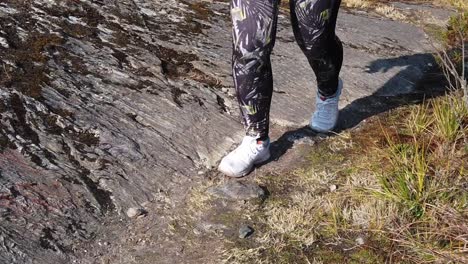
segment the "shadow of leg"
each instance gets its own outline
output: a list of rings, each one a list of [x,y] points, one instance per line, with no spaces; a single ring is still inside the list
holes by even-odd
[[[428,99],[443,95],[446,91],[446,80],[439,68],[433,66],[425,70],[424,75],[413,83],[407,80],[416,79],[412,75],[416,72],[422,72],[415,66],[411,64],[414,63],[420,67],[421,63],[417,61],[422,60],[432,65],[436,65],[432,54],[416,54],[411,56],[405,56],[394,58],[384,59],[380,59],[372,63],[369,67],[370,72],[375,72],[381,70],[385,71],[392,67],[400,66],[407,66],[384,84],[384,85],[371,95],[358,99],[341,109],[337,127],[331,133],[325,134],[331,136],[348,129],[357,126],[359,123],[368,118],[404,105],[418,104]],[[323,134],[316,133],[307,126],[286,132],[271,145],[272,156],[272,160],[277,160],[294,146],[294,142],[304,138],[313,138]],[[407,87],[403,88],[394,86],[405,82],[410,83],[411,88],[411,92],[404,92]]]

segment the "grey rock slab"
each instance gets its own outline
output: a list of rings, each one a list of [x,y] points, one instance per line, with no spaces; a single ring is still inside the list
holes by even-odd
[[[199,170],[210,169],[233,143],[241,136],[241,125],[229,113],[229,101],[207,69],[199,70],[194,66],[209,60],[193,50],[194,42],[202,42],[205,38],[198,29],[210,27],[186,21],[185,16],[201,16],[180,1],[38,1],[23,2],[11,1],[1,4],[0,17],[1,37],[9,44],[0,46],[0,156],[1,171],[0,185],[8,190],[14,190],[11,203],[6,206],[8,222],[0,219],[1,234],[8,240],[18,240],[16,247],[20,258],[6,248],[0,248],[0,262],[51,263],[39,258],[55,252],[65,259],[74,256],[79,243],[90,238],[105,216],[116,217],[133,205],[157,198],[157,190],[163,188],[172,194],[170,201],[177,204]],[[169,16],[149,15],[167,8],[171,11]],[[34,228],[27,228],[19,221],[23,216]],[[24,234],[32,239],[23,239],[17,234]],[[207,44],[202,49],[210,49],[212,44]],[[71,261],[52,261],[59,264]],[[28,29],[23,25],[36,25]]]
[[[247,182],[229,181],[219,186],[210,187],[207,191],[208,193],[217,197],[229,200],[249,200],[253,199],[264,198],[266,194],[265,190],[261,187],[256,184]]]

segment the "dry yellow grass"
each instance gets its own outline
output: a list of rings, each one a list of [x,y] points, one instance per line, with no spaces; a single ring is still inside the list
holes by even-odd
[[[352,8],[361,8],[359,9],[370,8],[375,2],[376,1],[362,0],[343,0],[343,4],[347,7]]]
[[[209,208],[212,197],[206,192],[209,187],[214,185],[214,183],[210,181],[206,181],[203,185],[196,186],[191,189],[188,198],[187,203],[187,207],[190,211],[191,213],[198,214],[202,213],[208,208]]]
[[[396,9],[393,5],[386,5],[380,4],[375,8],[375,12],[389,18],[396,20],[406,20],[407,18],[407,16],[400,11]]]
[[[468,10],[468,1],[464,0],[433,0],[432,2],[437,5],[444,6],[453,7],[458,8],[464,10]]]
[[[373,11],[383,16],[396,20],[400,20],[404,21],[409,20],[408,16],[403,12],[399,10],[393,5],[392,6],[391,1],[367,0],[343,0],[342,5],[350,8],[363,9]],[[456,8],[460,10],[468,10],[468,1],[464,0],[419,0],[419,2],[424,3],[431,3],[439,6],[452,8]],[[424,21],[431,21],[431,18],[424,18]],[[422,12],[421,15],[425,16],[429,15]]]

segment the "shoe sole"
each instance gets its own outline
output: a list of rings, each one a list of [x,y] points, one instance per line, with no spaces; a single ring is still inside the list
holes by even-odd
[[[313,130],[320,133],[327,133],[333,131],[334,127],[335,128],[337,124],[337,121],[331,128],[327,130],[321,129],[316,127],[311,124],[309,124],[309,127]]]
[[[238,174],[233,174],[229,172],[225,171],[220,168],[217,169],[229,177],[237,178],[240,178],[245,176],[249,174],[253,169],[256,165],[259,165],[264,163],[268,161],[271,157],[271,153],[269,153],[266,157],[260,160],[255,162],[249,167],[246,170],[242,171]]]

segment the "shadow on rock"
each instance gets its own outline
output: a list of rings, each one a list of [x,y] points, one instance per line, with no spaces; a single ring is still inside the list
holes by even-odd
[[[424,100],[442,95],[446,92],[446,80],[438,67],[432,54],[427,53],[384,59],[379,59],[372,62],[368,67],[367,72],[371,73],[382,72],[386,72],[390,69],[396,67],[406,67],[384,84],[384,85],[371,95],[358,99],[341,109],[337,127],[327,135],[332,136],[347,129],[354,127],[364,120],[375,115],[406,105],[421,104]],[[313,138],[320,135],[306,126],[286,132],[272,144],[272,160],[277,160],[291,148],[293,147],[294,143],[305,138]],[[420,74],[420,78],[415,77],[414,74]],[[426,67],[421,67],[421,65],[429,65]]]

